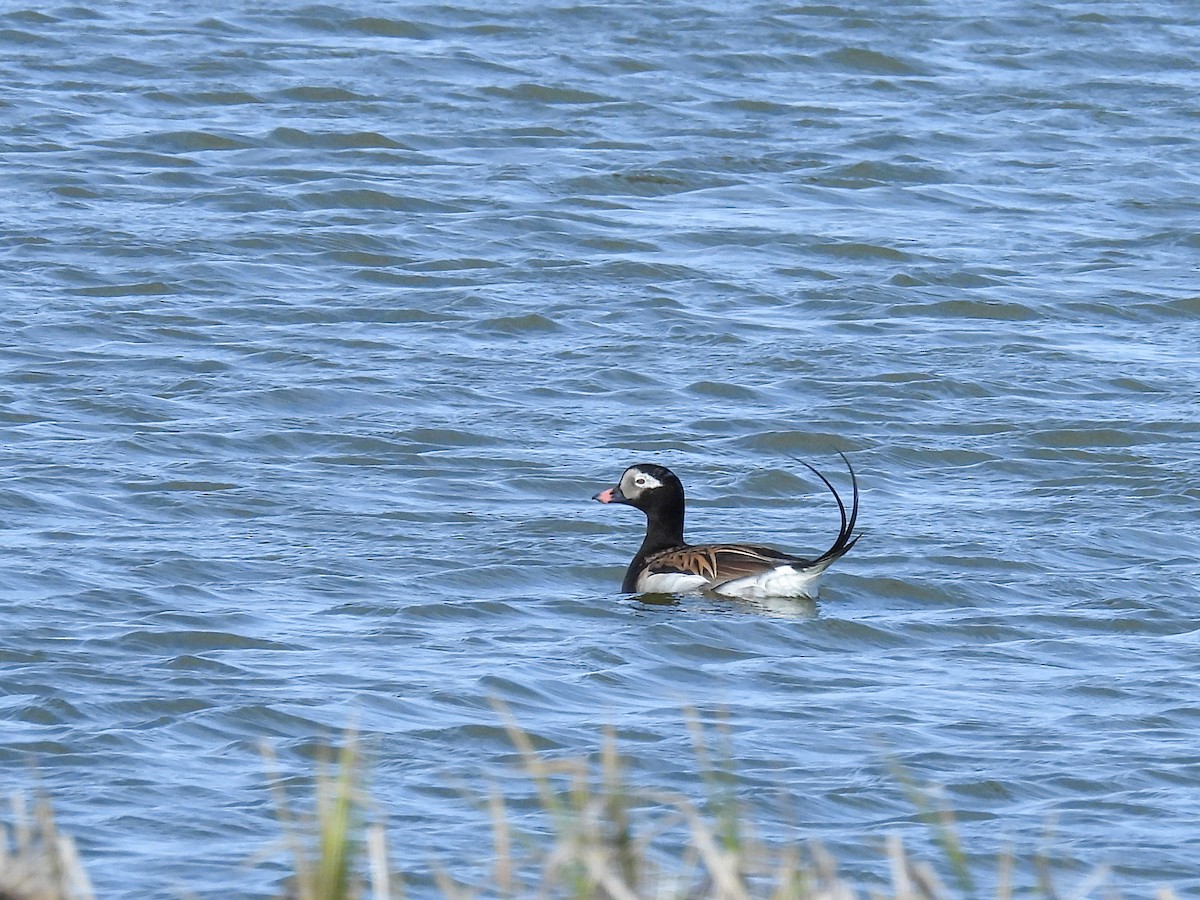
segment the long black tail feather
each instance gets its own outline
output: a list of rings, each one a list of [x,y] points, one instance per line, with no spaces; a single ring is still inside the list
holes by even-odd
[[[837,451],[846,465],[851,478],[852,494],[851,508],[848,515],[844,502],[831,482],[818,470],[806,461],[793,457],[816,475],[824,484],[833,496],[838,506],[841,520],[838,536],[828,550],[807,564],[811,566],[831,563],[849,551],[857,542],[861,535],[855,535],[854,531],[859,510],[859,490],[855,473],[850,462],[844,453]]]

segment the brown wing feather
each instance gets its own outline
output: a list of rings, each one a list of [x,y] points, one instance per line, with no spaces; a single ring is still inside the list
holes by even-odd
[[[698,545],[664,551],[651,557],[645,564],[644,571],[650,574],[678,572],[698,575],[705,578],[712,584],[719,584],[734,579],[767,571],[780,565],[794,561],[792,557],[768,547],[753,545]]]

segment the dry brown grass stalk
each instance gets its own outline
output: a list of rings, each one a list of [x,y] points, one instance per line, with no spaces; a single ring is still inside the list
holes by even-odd
[[[678,793],[636,791],[626,776],[614,732],[605,730],[597,758],[548,758],[503,706],[498,708],[549,828],[527,836],[514,825],[504,796],[494,789],[484,803],[493,825],[489,883],[465,885],[443,868],[433,870],[433,887],[445,898],[499,897],[610,900],[856,900],[864,893],[838,873],[835,859],[820,843],[771,845],[759,840],[747,814],[738,806],[732,769],[713,771],[705,733],[692,721],[696,761],[709,793],[707,810]],[[318,766],[312,813],[293,813],[280,777],[275,775],[276,811],[293,870],[283,895],[290,900],[396,900],[404,896],[404,879],[391,866],[384,824],[370,821],[373,803],[361,785],[363,765],[356,736],[349,732],[335,763]],[[70,838],[58,833],[49,805],[42,801],[31,815],[20,798],[13,801],[13,827],[0,829],[0,900],[95,900]],[[887,836],[884,851],[890,872],[889,883],[865,892],[878,900],[947,900],[978,896],[952,821],[943,810],[932,814],[927,799],[904,780],[946,857],[942,862],[955,878],[956,890],[947,887],[929,862],[912,859],[898,835]],[[1038,882],[1034,897],[1086,900],[1110,881],[1107,868],[1092,870],[1072,891],[1062,892],[1054,882],[1050,857],[1040,852],[1030,861]],[[1015,859],[1008,849],[999,856],[994,897],[1012,900]],[[1155,893],[1156,900],[1176,900],[1173,892],[1164,886]]]
[[[49,802],[40,797],[31,813],[23,795],[17,793],[11,800],[12,825],[8,829],[0,825],[0,899],[5,900],[94,900],[95,895],[89,878],[82,866],[73,840],[58,831]]]

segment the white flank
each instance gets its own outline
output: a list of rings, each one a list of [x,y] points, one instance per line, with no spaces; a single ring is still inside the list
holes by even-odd
[[[757,599],[773,597],[803,597],[813,599],[817,598],[818,582],[825,568],[801,570],[789,565],[784,565],[759,574],[744,577],[723,583],[711,589],[715,592],[723,595],[751,599]]]
[[[668,594],[673,593],[685,593],[702,589],[708,585],[708,579],[696,574],[678,573],[656,573],[654,574],[643,574],[639,577],[636,588],[639,592]]]
[[[644,593],[684,593],[707,590],[721,595],[746,599],[789,598],[817,599],[818,593],[818,583],[823,573],[832,561],[828,561],[818,567],[799,569],[790,565],[781,565],[767,571],[724,582],[715,586],[706,578],[697,574],[670,572],[641,575],[637,583],[636,590]]]

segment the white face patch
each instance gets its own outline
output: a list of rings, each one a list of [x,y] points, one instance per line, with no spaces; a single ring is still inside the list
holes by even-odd
[[[637,468],[629,468],[622,477],[620,485],[622,493],[627,497],[635,497],[645,491],[663,486],[661,481]]]

